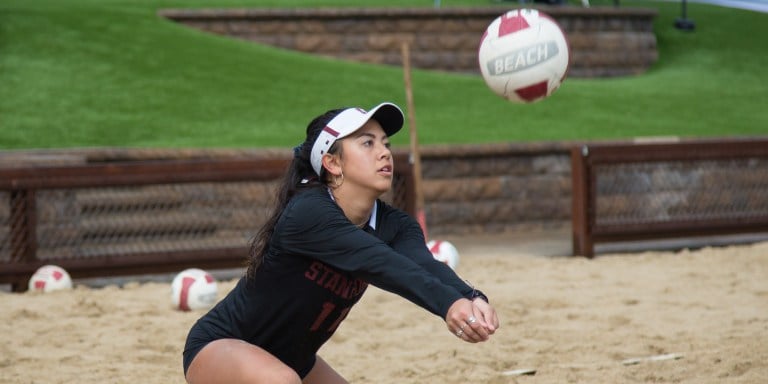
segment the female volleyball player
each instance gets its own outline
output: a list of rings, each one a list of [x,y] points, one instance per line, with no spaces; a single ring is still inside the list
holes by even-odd
[[[250,261],[246,274],[226,297],[195,323],[188,335],[183,356],[184,372],[189,384],[226,383],[276,383],[335,384],[348,382],[317,354],[370,284],[400,295],[443,319],[454,336],[471,343],[485,341],[500,326],[497,314],[483,293],[468,285],[443,263],[436,261],[426,247],[421,227],[412,217],[382,202],[379,197],[390,189],[394,170],[389,140],[403,125],[403,112],[395,104],[383,103],[367,111],[357,108],[331,110],[308,124],[305,142],[294,149],[294,158],[278,194],[274,211],[251,245]]]

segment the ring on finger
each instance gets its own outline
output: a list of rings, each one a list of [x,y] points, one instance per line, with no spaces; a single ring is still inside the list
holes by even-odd
[[[468,323],[471,324],[475,323],[477,320],[474,316],[470,316],[467,320]]]
[[[460,329],[455,333],[457,337],[461,337],[462,336],[464,332],[463,329]]]

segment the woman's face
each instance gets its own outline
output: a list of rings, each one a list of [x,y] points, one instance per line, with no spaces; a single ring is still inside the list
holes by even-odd
[[[344,178],[343,184],[372,190],[379,194],[387,192],[391,187],[394,170],[393,160],[390,149],[390,143],[380,124],[374,120],[369,120],[365,125],[349,136],[341,140],[343,145],[341,162]]]

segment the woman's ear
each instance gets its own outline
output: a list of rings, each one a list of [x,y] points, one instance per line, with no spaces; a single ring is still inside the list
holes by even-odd
[[[334,176],[339,176],[342,174],[342,170],[339,155],[326,153],[322,158],[322,167],[325,168],[328,173]]]

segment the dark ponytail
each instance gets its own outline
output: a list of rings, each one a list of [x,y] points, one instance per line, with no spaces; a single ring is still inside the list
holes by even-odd
[[[246,275],[251,279],[261,264],[266,253],[277,222],[291,198],[303,189],[327,186],[329,182],[327,173],[322,170],[320,176],[316,175],[310,163],[310,156],[313,145],[316,139],[331,119],[345,109],[333,109],[313,119],[306,128],[306,140],[294,149],[294,157],[284,176],[283,180],[276,193],[273,208],[269,218],[251,241]],[[336,142],[329,150],[329,153],[338,153]]]

